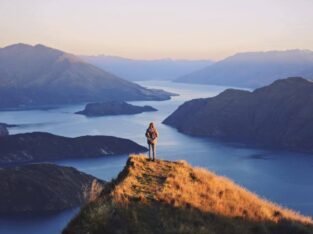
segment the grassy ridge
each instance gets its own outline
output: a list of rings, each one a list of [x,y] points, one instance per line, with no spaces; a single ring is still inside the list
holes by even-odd
[[[297,213],[260,198],[256,195],[247,191],[226,178],[218,176],[204,169],[192,167],[185,162],[173,162],[158,160],[154,162],[148,161],[144,156],[132,156],[128,161],[126,166],[115,181],[103,189],[101,195],[81,210],[80,214],[74,219],[64,231],[63,234],[74,233],[220,233],[313,233],[312,222],[311,218],[303,216]]]

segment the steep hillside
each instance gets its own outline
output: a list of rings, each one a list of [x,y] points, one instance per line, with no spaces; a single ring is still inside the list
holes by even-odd
[[[199,136],[209,136],[254,144],[260,146],[273,147],[306,152],[313,152],[313,108],[313,83],[302,78],[289,78],[276,81],[270,85],[256,90],[252,92],[239,90],[229,89],[223,92],[216,97],[203,99],[197,99],[189,101],[180,106],[177,110],[164,120],[165,124],[172,126],[184,133]]]
[[[255,88],[267,85],[278,79],[294,76],[301,76],[309,79],[313,79],[313,52],[308,50],[289,50],[287,51],[252,52],[235,54],[234,56],[229,57],[203,69],[178,78],[176,81],[180,82],[209,84],[216,85],[221,85],[239,87],[246,87]]]
[[[144,88],[138,85],[122,79],[83,61],[77,57],[59,50],[54,49],[41,45],[32,46],[24,44],[16,44],[0,49],[0,108],[8,107],[65,104],[83,102],[92,102],[110,100],[165,100],[170,98],[170,94],[160,90],[152,90]]]
[[[82,56],[82,59],[96,66],[119,76],[125,79],[134,81],[143,80],[171,80],[184,75],[205,67],[213,63],[209,60],[175,60],[169,59],[147,60],[138,60],[119,57],[113,56],[108,56],[100,55],[98,56]]]
[[[89,193],[96,183],[102,183],[101,181],[97,182],[96,178],[70,167],[64,167],[51,164],[33,164],[29,165],[11,168],[0,168],[0,213],[1,215],[13,213],[30,212],[38,212],[62,210],[68,208],[76,207],[86,202],[89,198]]]
[[[45,161],[74,158],[85,158],[100,157],[112,155],[135,153],[143,152],[147,150],[146,148],[130,140],[111,136],[84,136],[72,138],[55,135],[43,132],[32,132],[34,133],[29,133],[10,135],[1,137],[0,144],[0,164],[11,164],[24,162]]]
[[[313,233],[312,218],[302,216],[293,211],[284,208],[265,200],[237,185],[228,179],[217,175],[204,169],[192,167],[185,162],[174,162],[158,160],[156,162],[150,161],[145,156],[131,156],[127,164],[116,180],[111,182],[101,193],[99,197],[84,207],[63,232],[64,234],[77,233],[135,233],[139,234],[144,233],[236,233],[240,234],[251,233]]]

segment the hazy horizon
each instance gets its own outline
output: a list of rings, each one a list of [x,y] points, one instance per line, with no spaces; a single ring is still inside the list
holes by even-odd
[[[108,1],[92,0],[87,2],[82,0],[53,1],[41,0],[20,1],[16,0],[1,0],[0,5],[0,12],[2,19],[0,23],[0,30],[5,33],[0,34],[0,48],[14,43],[41,44],[79,55],[104,55],[147,60],[168,58],[175,59],[199,60],[208,59],[216,61],[240,52],[303,49],[313,50],[313,33],[311,29],[313,22],[313,15],[311,11],[313,7],[313,1],[305,0],[271,0],[248,0],[232,1],[228,0],[212,1],[197,0],[192,2],[186,0],[158,1],[144,0],[128,1],[124,0]]]

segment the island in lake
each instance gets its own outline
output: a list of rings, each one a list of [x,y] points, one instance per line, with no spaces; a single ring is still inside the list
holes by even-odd
[[[84,110],[76,112],[76,114],[81,114],[90,117],[102,116],[113,115],[128,115],[137,114],[145,112],[151,112],[156,111],[158,110],[150,106],[138,106],[126,103],[127,102],[119,101],[106,101],[108,102],[95,103],[91,103],[86,105]]]

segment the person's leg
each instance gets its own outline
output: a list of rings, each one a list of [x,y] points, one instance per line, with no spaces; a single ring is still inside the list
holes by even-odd
[[[153,144],[153,160],[157,159],[156,158],[156,144]]]
[[[151,144],[148,144],[149,150],[149,161],[151,158],[151,152],[152,148],[151,150]]]

